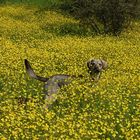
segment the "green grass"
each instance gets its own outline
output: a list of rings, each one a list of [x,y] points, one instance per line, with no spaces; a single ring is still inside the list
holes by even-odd
[[[40,11],[40,8],[24,5],[6,5],[0,7],[0,93],[0,139],[39,139],[43,140],[66,139],[81,139],[85,140],[96,139],[117,140],[138,139],[139,137],[140,110],[139,106],[140,98],[139,94],[140,90],[139,82],[140,60],[139,54],[140,50],[140,21],[133,22],[132,29],[128,29],[119,36],[118,37],[108,36],[96,36],[87,29],[83,29],[78,26],[79,21],[65,15],[58,11],[47,10]],[[39,75],[47,77],[56,74],[65,74],[76,75],[83,74],[84,78],[80,79],[80,78],[73,79],[71,84],[62,88],[59,92],[57,98],[57,102],[53,103],[51,110],[45,109],[45,104],[42,98],[43,83],[30,78],[28,76],[25,71],[24,62],[25,58],[29,60],[36,73]],[[91,57],[105,59],[108,63],[108,69],[101,74],[101,79],[97,82],[92,81],[87,71],[86,63]],[[17,97],[27,97],[31,100],[25,104],[18,103]]]
[[[57,8],[60,4],[61,3],[63,2],[60,0],[4,0],[7,2],[5,3],[19,4],[26,4],[38,6],[42,8],[55,8],[53,7]]]

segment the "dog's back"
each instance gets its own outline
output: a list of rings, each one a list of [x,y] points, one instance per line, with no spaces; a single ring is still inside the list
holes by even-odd
[[[44,93],[46,96],[45,98],[47,99],[51,99],[51,101],[54,97],[52,96],[57,93],[57,92],[62,86],[67,85],[71,82],[67,80],[67,79],[71,77],[70,75],[66,75],[62,74],[54,75],[47,78],[46,78],[36,75],[30,64],[28,60],[25,59],[25,63],[26,71],[29,75],[30,77],[36,79],[40,81],[45,82],[44,89],[45,90]]]

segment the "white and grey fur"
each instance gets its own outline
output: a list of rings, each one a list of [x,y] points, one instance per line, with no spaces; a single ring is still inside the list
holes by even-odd
[[[61,74],[53,75],[47,78],[36,75],[29,62],[26,58],[24,62],[25,62],[26,71],[29,75],[32,78],[36,79],[40,81],[45,82],[44,86],[45,100],[46,98],[48,103],[49,101],[49,105],[50,104],[56,100],[56,96],[55,96],[58,91],[62,86],[67,85],[71,82],[70,81],[69,78],[84,77],[81,75],[77,76],[73,75],[69,75]],[[90,59],[87,63],[88,71],[90,74],[93,80],[99,80],[100,76],[100,74],[102,70],[107,68],[107,62],[106,62],[103,60],[94,59]]]
[[[46,78],[36,75],[30,64],[28,60],[25,59],[24,63],[25,62],[26,71],[29,75],[32,78],[36,79],[40,81],[45,82],[44,87],[45,99],[47,99],[47,101],[52,103],[52,102],[56,100],[56,99],[55,95],[60,88],[65,85],[68,85],[70,82],[71,81],[67,79],[71,78],[76,77],[76,76],[72,75],[59,74],[50,76],[51,77]],[[82,77],[84,76],[80,75],[77,77]]]
[[[92,79],[98,81],[100,77],[102,71],[106,69],[108,66],[106,61],[99,59],[92,59],[94,58],[90,59],[87,63],[88,71]]]

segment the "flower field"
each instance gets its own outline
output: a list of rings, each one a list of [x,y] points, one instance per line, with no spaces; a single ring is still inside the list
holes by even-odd
[[[95,139],[96,140],[138,140],[140,135],[140,50],[140,22],[135,22],[131,25],[134,27],[122,33],[119,37],[107,36],[94,36],[90,35],[90,31],[82,31],[78,25],[78,21],[58,11],[45,10],[41,10],[35,7],[7,5],[7,6],[0,6],[0,92],[0,139],[5,140],[56,140],[64,139],[87,140]],[[42,98],[43,94],[43,83],[33,79],[29,78],[25,71],[24,63],[24,59],[28,59],[37,74],[46,77],[56,74],[65,74],[76,75],[83,74],[83,78],[73,78],[71,84],[60,89],[57,95],[57,102],[53,103],[51,109],[45,108],[45,104]],[[108,63],[108,69],[102,73],[101,78],[97,83],[91,80],[87,70],[86,63],[91,57],[105,59]],[[29,102],[25,103],[19,102],[18,98],[29,98]]]

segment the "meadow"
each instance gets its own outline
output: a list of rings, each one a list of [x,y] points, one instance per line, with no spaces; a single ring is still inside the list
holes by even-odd
[[[140,81],[140,21],[134,21],[129,29],[125,30],[120,36],[99,36],[91,34],[91,32],[87,30],[83,30],[78,25],[78,21],[68,15],[64,15],[61,11],[57,11],[48,9],[42,10],[34,6],[20,5],[2,5],[0,8],[0,89],[0,140],[23,140],[27,139],[40,140],[57,140],[62,139],[89,140],[94,139],[99,140],[103,139],[108,140],[138,140],[140,135]],[[71,84],[62,88],[58,93],[57,98],[57,102],[53,103],[52,108],[48,110],[45,106],[43,99],[42,101],[43,91],[43,83],[30,78],[25,72],[24,59],[28,59],[32,65],[37,74],[46,77],[56,74],[84,75],[84,78],[77,78],[73,79]],[[102,73],[101,78],[98,82],[92,81],[87,71],[86,62],[91,58],[100,58],[106,60],[108,63],[108,69]],[[17,97],[29,97],[31,100],[25,104],[18,103]]]

